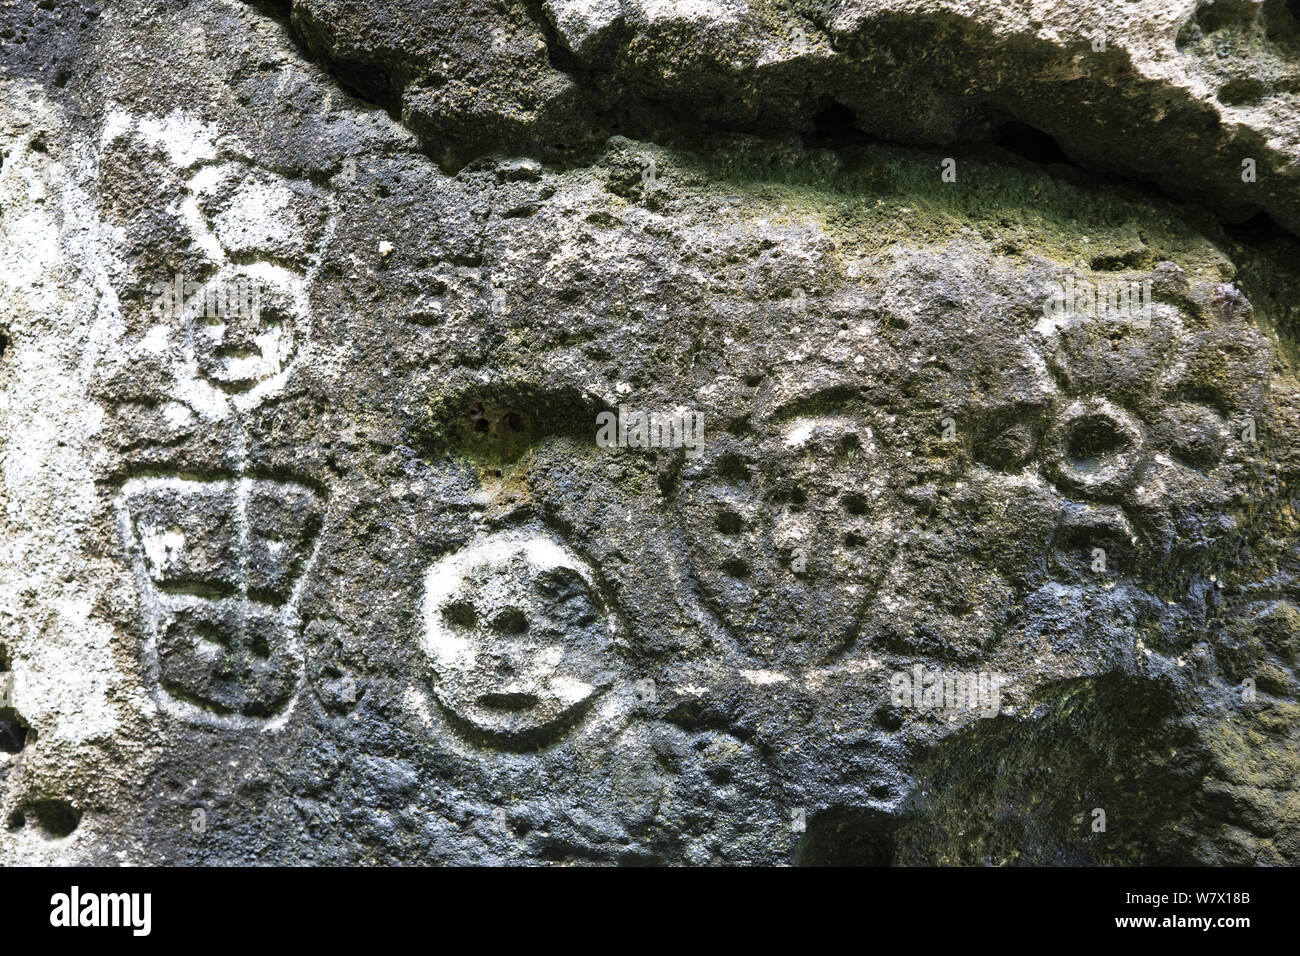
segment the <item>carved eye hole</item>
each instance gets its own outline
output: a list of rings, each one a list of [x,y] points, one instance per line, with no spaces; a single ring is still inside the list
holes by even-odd
[[[493,617],[490,623],[491,628],[499,633],[512,634],[518,634],[526,632],[529,627],[528,617],[522,609],[514,607],[510,607],[502,610]]]
[[[987,435],[976,440],[972,450],[977,461],[991,468],[1004,471],[1017,471],[1033,458],[1035,449],[1035,441],[1032,429],[1026,423],[1017,423],[998,430],[992,431]]]
[[[292,320],[292,315],[286,308],[278,304],[274,304],[262,308],[256,315],[257,320],[264,329],[277,328],[284,328],[289,326]],[[246,321],[254,316],[246,316]]]
[[[473,627],[477,624],[477,613],[471,604],[465,601],[457,601],[445,607],[442,613],[444,621],[453,626],[466,628]]]
[[[1103,465],[1105,461],[1127,450],[1131,443],[1129,436],[1113,421],[1102,415],[1082,417],[1072,425],[1065,438],[1065,453],[1070,465],[1078,471],[1086,472],[1095,470]]]

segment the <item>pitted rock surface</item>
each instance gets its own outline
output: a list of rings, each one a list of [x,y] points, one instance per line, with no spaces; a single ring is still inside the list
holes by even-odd
[[[1300,142],[1300,10],[1293,1],[988,3],[855,0],[841,4],[173,0],[10,4],[0,26],[0,862],[18,863],[1300,864]],[[703,415],[701,441],[604,442],[598,423],[641,413]],[[989,710],[926,699],[924,674],[970,676]]]

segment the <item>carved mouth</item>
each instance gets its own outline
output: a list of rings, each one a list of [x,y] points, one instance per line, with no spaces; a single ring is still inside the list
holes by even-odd
[[[540,699],[535,695],[527,693],[489,693],[478,696],[477,703],[482,707],[493,710],[516,713],[532,710],[540,703]]]

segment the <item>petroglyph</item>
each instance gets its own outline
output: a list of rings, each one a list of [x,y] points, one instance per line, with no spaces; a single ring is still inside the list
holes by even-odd
[[[296,604],[303,576],[309,569],[324,518],[322,496],[301,484],[245,476],[205,480],[171,477],[135,478],[124,485],[119,500],[121,528],[136,569],[145,631],[144,664],[159,693],[159,702],[178,717],[243,727],[262,726],[288,712],[303,684],[303,660]]]
[[[537,527],[494,532],[437,561],[426,573],[421,646],[431,663],[435,697],[458,729],[470,736],[507,749],[528,749],[545,745],[568,730],[616,678],[619,667],[614,648],[617,620],[607,611],[591,569],[565,545]]]

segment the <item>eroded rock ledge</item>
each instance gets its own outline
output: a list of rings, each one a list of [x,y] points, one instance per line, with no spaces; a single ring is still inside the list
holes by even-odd
[[[1152,183],[1177,196],[1210,204],[1224,217],[1240,222],[1262,211],[1295,232],[1300,221],[1300,139],[1300,8],[1283,0],[1240,0],[1110,3],[1085,0],[1024,6],[904,0],[832,3],[596,2],[592,0],[374,5],[336,0],[297,0],[269,6],[288,12],[296,35],[351,86],[387,108],[417,133],[432,155],[453,167],[488,151],[526,148],[559,157],[618,132],[655,140],[701,127],[766,134],[863,133],[903,143],[1023,142],[1027,124],[1032,146],[1104,172]],[[1252,181],[1242,182],[1245,160],[1255,163]]]

